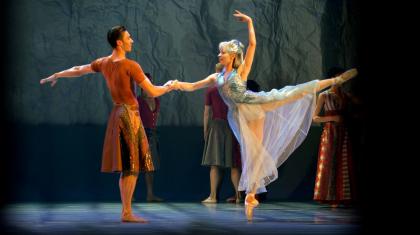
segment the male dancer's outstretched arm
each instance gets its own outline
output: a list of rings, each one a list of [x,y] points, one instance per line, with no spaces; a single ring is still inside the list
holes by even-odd
[[[97,73],[91,68],[91,64],[87,64],[85,65],[75,66],[69,69],[67,69],[57,73],[55,73],[48,77],[40,80],[40,84],[44,84],[50,82],[52,87],[57,83],[58,79],[63,78],[70,78],[79,77],[88,74],[93,73]],[[157,86],[153,85],[147,77],[139,85],[152,97],[157,97],[162,95],[173,89],[173,81],[169,81],[162,86]]]
[[[79,77],[86,74],[93,73],[97,73],[92,69],[90,64],[86,64],[86,65],[75,66],[69,69],[61,71],[62,72],[55,73],[48,77],[40,80],[40,84],[45,84],[43,83],[51,82],[51,86],[54,86],[60,77],[61,78],[67,77],[68,78]]]

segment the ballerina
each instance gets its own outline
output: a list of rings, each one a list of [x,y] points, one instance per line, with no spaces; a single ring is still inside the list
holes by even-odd
[[[241,147],[242,172],[238,188],[239,191],[246,191],[246,197],[244,201],[246,218],[251,221],[253,217],[253,210],[259,203],[255,198],[256,193],[266,192],[265,186],[277,179],[277,169],[303,141],[306,136],[310,126],[315,107],[316,92],[336,84],[341,84],[357,75],[357,69],[349,70],[337,77],[321,80],[315,80],[294,86],[287,86],[281,89],[273,89],[268,92],[253,92],[246,89],[246,82],[251,69],[256,48],[256,38],[252,18],[236,10],[233,15],[241,22],[247,23],[249,34],[249,44],[244,56],[244,45],[238,39],[219,43],[219,61],[224,67],[222,72],[212,74],[202,80],[192,83],[176,81],[173,84],[175,89],[190,92],[213,85],[217,85],[219,93],[228,107],[228,122]]]

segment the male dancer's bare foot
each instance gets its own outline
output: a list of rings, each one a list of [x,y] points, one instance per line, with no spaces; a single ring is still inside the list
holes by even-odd
[[[337,84],[339,85],[349,80],[357,75],[358,73],[357,69],[353,68],[353,69],[348,70],[343,73],[337,77]]]
[[[121,217],[122,222],[137,223],[148,223],[148,221],[146,219],[136,216],[132,214],[126,214],[122,215],[122,219]]]

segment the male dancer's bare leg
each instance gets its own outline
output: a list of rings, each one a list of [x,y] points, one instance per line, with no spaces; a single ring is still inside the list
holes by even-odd
[[[148,221],[140,217],[135,216],[132,212],[132,206],[131,208],[132,198],[135,189],[138,176],[138,173],[124,172],[120,175],[119,183],[122,206],[122,213],[121,218],[122,222],[147,223],[146,222]]]

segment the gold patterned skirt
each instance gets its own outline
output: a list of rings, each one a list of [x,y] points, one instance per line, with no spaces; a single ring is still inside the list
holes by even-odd
[[[101,171],[110,173],[115,172],[130,172],[135,173],[153,171],[154,167],[150,152],[149,145],[139,113],[138,106],[122,104],[115,104],[109,118],[104,143],[103,150]]]

